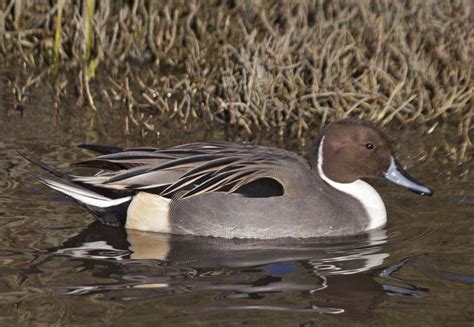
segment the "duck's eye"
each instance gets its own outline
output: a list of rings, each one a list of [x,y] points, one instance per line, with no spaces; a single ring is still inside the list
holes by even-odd
[[[365,147],[369,150],[373,150],[375,147],[372,143],[368,143],[364,145],[366,146]]]

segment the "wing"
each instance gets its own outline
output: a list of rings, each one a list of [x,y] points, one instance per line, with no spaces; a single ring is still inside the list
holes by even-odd
[[[275,172],[279,171],[283,165],[293,162],[301,163],[303,159],[290,152],[284,150],[260,146],[219,142],[212,143],[194,143],[167,148],[136,148],[99,156],[92,160],[81,162],[77,165],[106,169],[93,176],[74,176],[72,181],[88,184],[92,186],[122,190],[153,192],[166,197],[187,198],[205,193],[218,191],[232,193],[257,180],[270,178],[285,186],[279,179]]]

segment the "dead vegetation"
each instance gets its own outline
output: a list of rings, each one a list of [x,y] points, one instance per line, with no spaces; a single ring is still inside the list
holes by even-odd
[[[444,148],[455,160],[467,160],[471,149],[474,83],[474,13],[468,1],[275,1],[105,1],[83,0],[80,4],[59,0],[52,7],[49,1],[31,1],[13,0],[2,2],[0,17],[0,63],[4,68],[16,64],[35,68],[36,73],[24,82],[31,88],[39,81],[51,81],[56,101],[72,94],[96,111],[105,106],[128,112],[128,121],[146,131],[155,132],[164,124],[172,121],[186,130],[199,122],[211,126],[224,126],[249,135],[263,131],[270,131],[280,136],[297,138],[302,143],[330,118],[349,116],[363,117],[384,125],[400,124],[423,128],[426,133],[455,125],[458,134],[445,143]],[[14,84],[18,99],[26,100],[20,91],[25,87]]]

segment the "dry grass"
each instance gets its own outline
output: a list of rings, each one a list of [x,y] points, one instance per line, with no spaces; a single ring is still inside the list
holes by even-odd
[[[332,117],[358,116],[386,125],[405,124],[423,128],[427,134],[450,125],[456,127],[458,136],[444,146],[455,159],[466,160],[473,145],[471,141],[474,85],[474,13],[469,0],[463,1],[276,1],[105,1],[84,0],[81,5],[64,5],[62,0],[52,8],[49,1],[12,1],[3,3],[0,18],[0,62],[4,67],[17,62],[42,69],[40,79],[49,78],[55,84],[57,101],[75,89],[79,100],[86,99],[91,107],[109,106],[117,109],[125,104],[130,122],[149,132],[154,132],[163,124],[170,121],[177,122],[185,129],[198,123],[231,127],[244,134],[271,131],[281,136],[294,137],[301,141]]]

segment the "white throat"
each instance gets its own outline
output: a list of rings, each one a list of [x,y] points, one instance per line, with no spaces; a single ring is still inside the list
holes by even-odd
[[[333,181],[325,175],[322,168],[323,164],[323,148],[324,136],[323,136],[319,145],[317,166],[320,177],[328,184],[334,188],[355,198],[362,204],[368,215],[369,219],[369,224],[366,230],[374,229],[385,225],[387,220],[387,215],[385,206],[382,199],[376,190],[369,184],[359,179],[351,183],[341,183]]]

